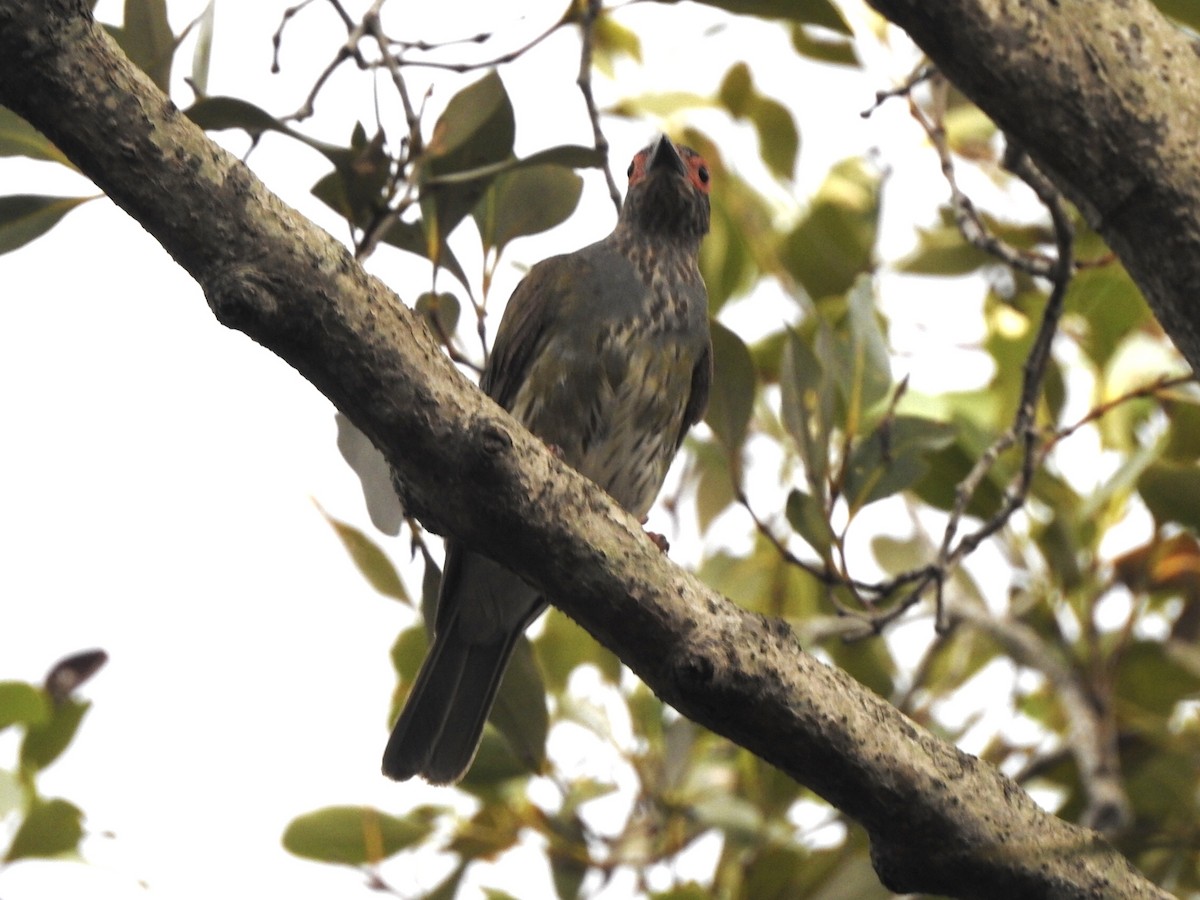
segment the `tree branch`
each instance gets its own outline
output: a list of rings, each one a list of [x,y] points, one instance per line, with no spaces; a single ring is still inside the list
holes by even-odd
[[[1200,132],[1200,49],[1193,38],[1167,21],[1148,0],[1098,4],[1087,0],[1031,0],[1017,4],[982,0],[868,0],[875,9],[908,32],[948,78],[1021,145],[1113,248],[1146,296],[1157,317],[1194,370],[1200,371],[1200,316],[1195,315],[1195,299],[1200,293],[1200,158],[1195,149],[1195,135]]]
[[[802,652],[787,625],[740,610],[679,569],[647,541],[638,524],[589,481],[570,470],[456,372],[418,319],[391,291],[359,267],[346,249],[269,193],[244,165],[214,144],[135,68],[91,17],[85,0],[0,0],[0,100],[41,129],[71,160],[146,228],[202,286],[215,315],[285,359],[335,403],[382,450],[397,472],[405,507],[434,531],[451,532],[529,579],[635,670],[662,698],[689,717],[759,754],[863,824],[870,834],[876,870],[889,888],[973,897],[1165,897],[1096,834],[1050,816],[1001,773],[926,732],[849,677]]]

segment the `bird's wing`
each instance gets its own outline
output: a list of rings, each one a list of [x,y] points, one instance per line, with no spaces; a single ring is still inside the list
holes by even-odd
[[[712,349],[711,340],[707,340],[701,356],[693,368],[690,391],[676,444],[676,451],[680,447],[689,429],[700,420],[706,410],[713,373]]]
[[[564,256],[549,258],[534,266],[516,288],[502,318],[487,366],[481,380],[481,387],[485,393],[507,410],[511,409],[533,363],[542,351],[560,308],[563,294],[570,289],[571,280],[563,265]]]

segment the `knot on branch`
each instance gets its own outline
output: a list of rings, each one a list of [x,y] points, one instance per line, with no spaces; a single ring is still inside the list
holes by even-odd
[[[466,461],[474,475],[487,476],[497,471],[513,446],[513,436],[495,420],[480,416],[473,421],[470,428],[470,440],[468,444],[468,453]]]
[[[278,309],[277,290],[272,280],[256,267],[245,265],[223,266],[201,281],[207,301],[216,318],[223,324],[236,330],[249,331],[250,326],[272,316]]]

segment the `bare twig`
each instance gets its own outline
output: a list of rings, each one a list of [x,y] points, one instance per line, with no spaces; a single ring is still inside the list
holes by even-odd
[[[1056,260],[1043,254],[1021,250],[1008,244],[991,232],[971,199],[960,189],[941,114],[930,115],[908,94],[909,112],[926,133],[938,156],[943,175],[951,191],[951,206],[959,231],[967,242],[986,253],[996,257],[1016,269],[1038,277],[1052,278]],[[938,85],[945,90],[944,81]]]
[[[888,100],[897,97],[909,97],[916,86],[934,77],[938,71],[936,67],[930,64],[921,63],[903,83],[891,89],[876,91],[874,102],[869,108],[860,112],[860,116],[865,119],[869,117]]]
[[[621,194],[612,172],[608,155],[609,145],[601,127],[599,110],[596,104],[591,84],[593,49],[593,27],[601,8],[600,0],[587,0],[579,21],[581,40],[581,52],[579,73],[577,79],[577,84],[583,96],[589,115],[593,131],[594,146],[602,155],[604,160],[603,169],[611,198],[618,213],[622,204]]]

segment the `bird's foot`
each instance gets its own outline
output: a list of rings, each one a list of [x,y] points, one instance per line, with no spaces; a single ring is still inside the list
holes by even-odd
[[[663,535],[659,533],[648,531],[644,531],[647,537],[662,553],[667,553],[670,547],[668,539]],[[648,520],[648,516],[643,516],[640,520],[640,524],[644,526]]]

